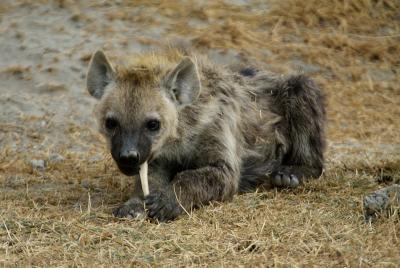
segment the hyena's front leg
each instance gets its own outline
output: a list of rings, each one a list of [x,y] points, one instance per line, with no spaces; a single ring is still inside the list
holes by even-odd
[[[148,216],[161,221],[173,220],[185,210],[190,211],[191,208],[198,207],[211,201],[221,201],[230,200],[237,191],[238,187],[239,177],[238,173],[233,171],[234,170],[224,163],[213,166],[209,166],[197,169],[184,171],[177,174],[173,180],[171,186],[167,191],[151,192],[146,199],[146,209],[148,209]]]
[[[134,187],[134,193],[132,197],[127,201],[113,211],[114,216],[121,218],[129,218],[140,219],[145,217],[145,211],[144,207],[143,194],[141,191],[141,187],[140,180],[136,179]]]
[[[137,178],[135,181],[134,192],[131,198],[119,207],[113,211],[114,216],[122,218],[144,218],[146,215],[143,193],[140,180]],[[169,183],[168,175],[158,169],[157,172],[153,172],[148,175],[149,184],[150,192],[158,192],[163,191],[167,188]]]

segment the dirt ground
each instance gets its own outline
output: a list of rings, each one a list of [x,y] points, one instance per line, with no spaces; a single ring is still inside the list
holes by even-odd
[[[227,267],[246,266],[308,267],[312,266],[341,267],[400,267],[400,223],[398,214],[388,217],[381,217],[371,223],[364,223],[361,198],[375,189],[400,182],[400,2],[389,0],[344,0],[322,1],[313,0],[152,1],[85,1],[63,0],[53,1],[5,0],[0,3],[0,265],[8,267],[33,266],[195,266]],[[92,52],[101,47],[117,61],[127,54],[159,47],[169,43],[190,46],[221,64],[227,64],[248,61],[274,72],[285,73],[301,72],[313,77],[324,89],[328,98],[328,143],[325,174],[319,179],[308,183],[295,190],[267,191],[238,196],[230,203],[216,203],[182,216],[172,223],[155,224],[147,221],[121,220],[113,217],[111,211],[129,196],[133,179],[120,174],[109,156],[103,140],[97,133],[91,110],[95,102],[85,91],[85,73]]]

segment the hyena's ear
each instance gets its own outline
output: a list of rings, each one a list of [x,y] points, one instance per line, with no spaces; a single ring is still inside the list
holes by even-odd
[[[94,53],[91,59],[88,72],[86,81],[87,89],[92,96],[100,100],[104,93],[105,87],[113,80],[115,76],[115,72],[104,53],[100,49]]]
[[[188,57],[185,57],[177,66],[173,71],[168,74],[166,81],[167,90],[169,90],[171,94],[180,105],[187,105],[191,103],[196,100],[200,93],[201,86],[200,79],[196,64]]]

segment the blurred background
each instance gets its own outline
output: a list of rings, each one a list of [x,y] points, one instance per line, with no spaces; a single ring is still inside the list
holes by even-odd
[[[302,72],[316,79],[328,94],[328,134],[331,149],[356,150],[360,148],[360,152],[383,153],[375,157],[388,158],[390,153],[399,150],[400,81],[400,2],[388,0],[336,0],[328,2],[315,0],[251,1],[242,0],[232,1],[58,1],[5,1],[0,2],[0,76],[0,110],[0,145],[5,149],[18,152],[68,149],[74,151],[86,150],[93,137],[88,127],[93,128],[91,108],[94,101],[85,93],[85,74],[90,57],[94,50],[101,48],[118,59],[131,53],[153,49],[166,44],[178,44],[187,46],[207,55],[221,65],[247,61],[274,72],[285,73]],[[334,158],[339,157],[335,151]]]
[[[87,192],[91,191],[91,205],[109,213],[110,208],[126,197],[131,181],[120,175],[112,163],[102,138],[98,135],[92,111],[95,102],[87,93],[85,87],[85,75],[91,55],[98,48],[105,50],[115,62],[132,53],[155,49],[167,44],[178,44],[190,47],[222,65],[247,62],[273,72],[286,74],[303,73],[315,79],[327,94],[328,122],[327,175],[350,171],[349,181],[361,172],[372,176],[355,179],[358,184],[367,187],[351,193],[356,199],[363,190],[376,187],[375,174],[383,180],[396,181],[400,174],[400,1],[386,0],[285,0],[147,1],[143,0],[93,1],[61,0],[57,1],[1,0],[0,5],[0,149],[0,196],[4,214],[11,219],[32,211],[34,205],[26,205],[27,200],[55,209],[61,204],[72,213],[88,205]],[[29,197],[20,198],[29,192]]]

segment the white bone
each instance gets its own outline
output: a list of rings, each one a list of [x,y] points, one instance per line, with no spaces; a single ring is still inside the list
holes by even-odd
[[[141,182],[142,189],[144,196],[147,196],[149,194],[148,177],[148,164],[146,160],[140,167],[139,173]]]

